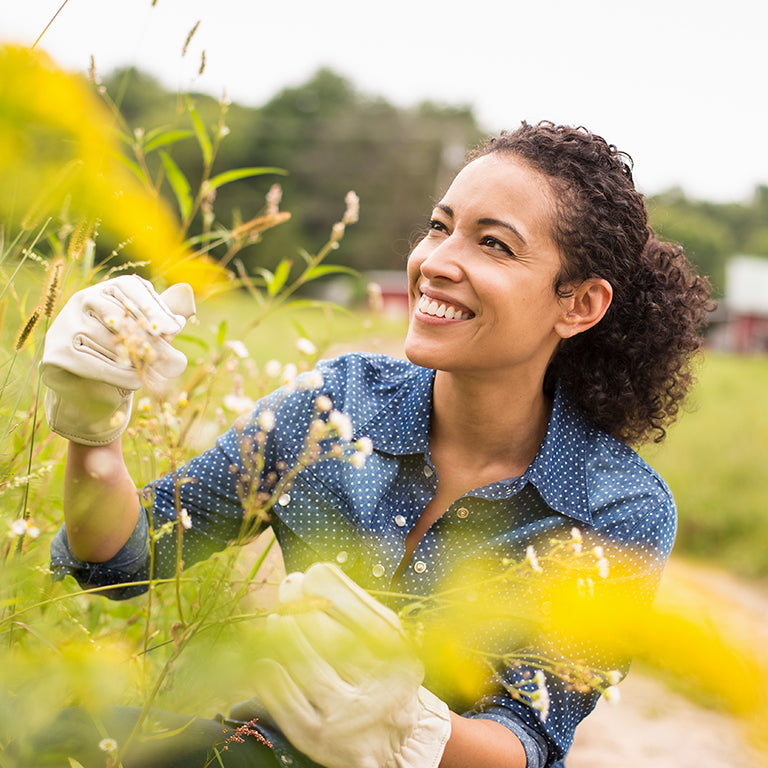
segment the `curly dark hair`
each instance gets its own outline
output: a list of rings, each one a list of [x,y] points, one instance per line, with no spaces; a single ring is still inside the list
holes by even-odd
[[[562,265],[554,287],[559,296],[569,296],[569,287],[589,278],[605,278],[613,288],[613,301],[602,320],[587,331],[562,341],[549,366],[548,381],[559,379],[569,398],[599,427],[630,444],[663,439],[694,379],[691,368],[693,355],[702,344],[702,332],[708,313],[714,308],[709,281],[695,272],[679,245],[658,239],[649,225],[644,198],[634,187],[631,157],[584,128],[557,125],[546,121],[533,125],[524,122],[517,130],[494,137],[470,155],[469,160],[492,153],[511,153],[548,177],[556,196],[553,236],[562,254]]]

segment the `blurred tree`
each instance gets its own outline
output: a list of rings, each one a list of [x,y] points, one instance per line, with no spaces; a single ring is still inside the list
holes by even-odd
[[[655,230],[664,238],[681,243],[692,261],[710,277],[717,292],[722,293],[724,289],[725,263],[730,256],[740,253],[756,255],[768,255],[768,187],[758,187],[751,203],[717,203],[690,199],[679,189],[673,189],[661,194],[650,197],[648,201],[651,223]]]
[[[218,216],[223,222],[254,217],[263,206],[265,193],[276,180],[284,187],[283,205],[293,213],[291,221],[267,234],[261,243],[241,253],[249,268],[259,265],[271,266],[301,245],[311,252],[326,241],[331,225],[343,214],[345,193],[353,188],[361,198],[361,222],[348,232],[335,260],[358,269],[402,269],[412,237],[427,218],[432,199],[441,192],[462,162],[466,150],[483,137],[470,108],[427,104],[408,109],[398,108],[379,98],[359,93],[348,80],[323,68],[302,85],[284,89],[259,109],[230,105],[227,121],[231,131],[219,150],[216,169],[256,166],[278,166],[289,172],[287,177],[259,177],[234,183],[219,190],[215,205]],[[152,78],[135,71],[117,71],[104,82],[109,93],[119,95],[119,107],[133,128],[175,124],[177,96],[164,91]],[[174,160],[193,181],[199,174],[201,160],[194,140],[183,140],[173,147]],[[197,94],[193,96],[198,113],[208,125],[218,120],[218,106],[213,98]]]
[[[299,246],[313,252],[325,241],[331,226],[343,214],[345,193],[353,188],[361,199],[361,221],[347,233],[334,261],[359,269],[402,269],[412,240],[428,218],[431,200],[441,195],[469,149],[484,137],[470,108],[426,102],[411,108],[396,107],[382,98],[361,93],[347,79],[327,69],[320,69],[303,84],[285,88],[258,109],[230,104],[226,120],[230,130],[217,155],[215,172],[239,167],[276,166],[287,170],[286,177],[260,176],[233,183],[218,190],[215,206],[218,218],[226,224],[251,219],[263,209],[265,193],[276,180],[284,187],[283,206],[293,214],[290,221],[265,234],[264,240],[240,253],[249,270],[259,266],[273,267],[283,257],[293,258]],[[691,259],[711,278],[717,291],[722,293],[725,261],[734,253],[768,254],[768,186],[759,186],[751,203],[717,203],[690,199],[678,188],[648,198],[651,224],[662,237],[682,243]],[[104,83],[130,126],[148,131],[161,125],[192,130],[192,125],[181,125],[180,95],[167,91],[149,75],[132,69],[114,72]],[[192,138],[177,142],[171,149],[174,159],[194,184],[203,167],[197,142]],[[207,126],[218,122],[220,104],[208,95],[193,94],[196,109]]]

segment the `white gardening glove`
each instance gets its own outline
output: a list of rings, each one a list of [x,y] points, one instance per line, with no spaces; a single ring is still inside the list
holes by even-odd
[[[143,385],[160,386],[165,380],[179,376],[186,367],[186,357],[170,345],[170,341],[181,331],[189,317],[195,313],[194,295],[190,286],[184,283],[173,285],[162,294],[157,294],[150,282],[136,275],[124,275],[88,287],[74,294],[54,320],[46,335],[41,367],[42,380],[47,388],[44,401],[47,420],[52,430],[74,442],[94,446],[107,444],[118,438],[127,426],[131,409],[132,393]]]
[[[450,733],[450,717],[447,705],[421,686],[424,670],[405,637],[398,616],[363,591],[334,565],[316,564],[303,573],[290,574],[279,588],[279,612],[268,617],[268,631],[274,656],[259,662],[255,683],[256,691],[263,705],[291,743],[315,761],[329,768],[435,768],[439,763]]]

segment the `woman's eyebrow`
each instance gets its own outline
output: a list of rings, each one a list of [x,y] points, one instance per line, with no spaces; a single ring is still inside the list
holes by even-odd
[[[522,244],[527,246],[527,242],[518,229],[511,224],[494,218],[483,218],[478,221],[479,225],[488,226],[500,226],[508,230],[518,239],[522,242]]]
[[[482,226],[500,226],[510,231],[522,244],[527,246],[527,241],[516,227],[509,223],[495,218],[482,218],[478,220],[478,224]],[[443,211],[449,218],[454,219],[454,211],[450,206],[443,203],[436,203],[435,208]]]

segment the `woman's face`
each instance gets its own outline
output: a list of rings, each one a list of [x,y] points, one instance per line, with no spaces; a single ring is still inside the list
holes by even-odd
[[[426,367],[455,372],[530,375],[540,379],[560,339],[556,326],[567,310],[554,291],[555,279],[560,269],[560,254],[551,236],[553,217],[553,191],[546,177],[511,155],[492,155],[481,156],[462,169],[432,213],[428,233],[415,247],[408,260],[410,320],[405,350],[409,360]]]

